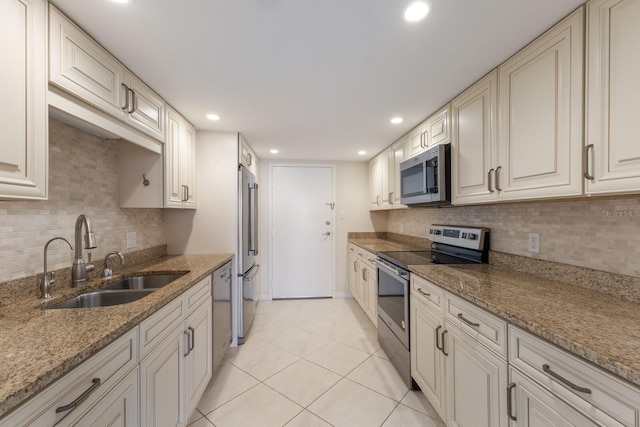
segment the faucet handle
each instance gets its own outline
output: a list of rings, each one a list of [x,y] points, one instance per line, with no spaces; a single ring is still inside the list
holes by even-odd
[[[87,263],[85,264],[85,268],[87,272],[94,270],[95,266],[96,265],[92,264],[92,252],[88,251],[90,252],[87,252]]]

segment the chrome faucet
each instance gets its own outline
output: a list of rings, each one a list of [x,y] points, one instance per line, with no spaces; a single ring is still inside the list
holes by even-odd
[[[56,240],[64,240],[69,246],[72,251],[73,249],[69,241],[64,238],[60,237],[54,237],[47,242],[44,247],[44,267],[43,278],[40,284],[40,288],[41,298],[46,300],[51,298],[50,291],[51,285],[55,283],[55,272],[48,273],[47,268],[47,250],[50,243]]]
[[[76,288],[81,288],[85,286],[86,282],[86,273],[93,270],[95,267],[91,262],[91,252],[88,253],[88,261],[85,265],[82,255],[82,247],[81,236],[83,223],[85,227],[85,233],[84,237],[85,243],[85,249],[93,249],[97,247],[96,240],[93,231],[90,218],[86,214],[82,214],[76,219],[75,230],[75,257],[72,266],[72,285]]]
[[[102,278],[110,278],[112,275],[112,270],[108,268],[108,260],[112,255],[116,255],[120,258],[121,264],[122,265],[124,265],[125,261],[124,255],[121,252],[117,251],[112,251],[106,255],[104,261],[105,267],[103,271],[103,275]]]

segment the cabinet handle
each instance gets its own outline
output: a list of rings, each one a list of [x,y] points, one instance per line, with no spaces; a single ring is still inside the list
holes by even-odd
[[[490,193],[493,193],[494,191],[491,186],[491,177],[494,170],[492,167],[487,173],[487,188]]]
[[[186,189],[186,196],[185,201],[188,201],[190,197],[190,189],[188,185],[185,185]]]
[[[135,104],[135,92],[130,88],[128,88],[128,91],[131,95],[131,102],[128,111],[129,115],[130,114],[134,113],[136,109]]]
[[[122,110],[126,112],[128,112],[129,108],[129,89],[127,85],[123,83],[121,83],[121,87],[124,88],[125,105],[121,107]]]
[[[388,195],[389,204],[393,204],[393,192],[389,192]]]
[[[69,404],[56,408],[56,413],[60,413],[69,411],[74,409],[87,399],[101,384],[101,378],[92,378],[92,385],[72,402]]]
[[[379,199],[380,197],[378,194],[376,197],[376,203],[379,207],[380,205]]]
[[[507,414],[510,419],[514,421],[517,421],[517,417],[512,414],[512,392],[515,388],[516,387],[516,383],[510,383],[507,387]]]
[[[448,330],[444,330],[441,335],[442,341],[441,346],[441,350],[444,355],[446,356],[450,355],[445,351],[445,336],[447,332],[448,334]]]
[[[570,381],[556,373],[552,371],[548,364],[543,364],[543,371],[552,377],[563,383],[572,389],[579,392],[587,394],[591,394],[591,389],[578,386],[574,384]]]
[[[248,161],[248,166],[252,166],[252,156],[249,152],[247,155]]]
[[[190,332],[191,340],[191,344],[189,348],[189,354],[194,349],[195,345],[195,331],[192,327],[188,327],[188,329]]]
[[[463,314],[462,313],[458,313],[457,316],[458,318],[467,324],[474,327],[480,327],[480,325],[481,324],[472,322],[465,318]]]
[[[583,175],[585,179],[589,180],[593,180],[594,178],[589,172],[589,151],[595,146],[592,144],[588,144],[590,145],[585,146],[583,150]]]
[[[502,189],[499,184],[500,182],[500,176],[501,166],[498,166],[495,170],[495,181],[494,186],[497,191],[502,191]]]
[[[367,272],[367,268],[365,268],[367,267],[363,268],[362,273],[362,279],[365,281],[367,281],[367,277],[366,279],[365,274]]]
[[[417,288],[417,292],[418,292],[424,296],[429,297],[430,297],[431,294],[430,293],[426,293],[421,289],[423,288]]]
[[[353,265],[354,271],[355,272],[357,272],[357,261],[354,261]]]
[[[183,356],[186,357],[190,354],[191,350],[190,345],[190,335],[188,331],[183,331],[183,333],[186,337],[187,343],[187,349]]]
[[[439,331],[442,327],[440,324],[435,330],[436,340],[436,344],[435,344],[437,349],[441,351],[442,351],[442,349],[439,344]]]

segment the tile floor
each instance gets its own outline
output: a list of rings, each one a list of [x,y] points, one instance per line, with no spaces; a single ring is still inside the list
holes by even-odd
[[[225,361],[209,385],[189,423],[195,427],[257,426],[264,427],[328,426],[369,427],[378,426],[391,427],[402,426],[445,427],[436,412],[420,392],[411,391],[406,387],[378,344],[376,330],[354,299],[319,299],[312,300],[262,301],[258,303],[256,318],[244,345],[229,350]]]

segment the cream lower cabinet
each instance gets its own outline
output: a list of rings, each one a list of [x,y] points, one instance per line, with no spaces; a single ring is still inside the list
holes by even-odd
[[[207,298],[188,317],[185,325],[187,330],[190,334],[189,345],[187,352],[185,369],[186,375],[186,408],[187,420],[190,415],[195,409],[209,382],[212,377],[213,371],[213,350],[212,339],[213,335],[212,326],[212,298]]]
[[[196,208],[195,176],[196,172],[196,132],[194,127],[176,111],[168,106],[167,111],[167,136],[164,149],[164,157],[165,207],[182,208]]]
[[[48,126],[47,89],[47,3],[43,0],[0,0],[0,43],[2,54],[2,77],[0,81],[0,92],[2,96],[2,106],[0,106],[0,127],[3,131],[0,155],[0,199],[46,199],[48,194]]]
[[[640,134],[640,105],[637,100],[640,89],[640,27],[640,0],[592,0],[587,4],[586,61],[586,98],[585,173],[587,194],[600,194],[634,192],[640,191],[640,144],[637,139]]]
[[[377,269],[375,265],[375,254],[369,252],[350,243],[349,248],[349,289],[352,294],[372,323],[377,327],[377,301],[378,297],[377,280]]]

